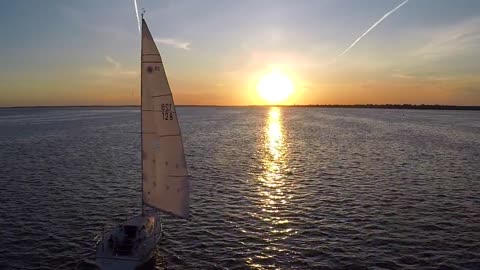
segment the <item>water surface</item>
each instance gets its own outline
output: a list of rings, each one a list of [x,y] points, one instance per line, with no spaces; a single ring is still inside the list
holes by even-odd
[[[182,269],[480,269],[480,112],[312,108],[210,108],[180,107],[179,112],[189,170],[192,177],[191,220],[184,221],[165,216],[164,225],[166,237],[157,248],[157,268]],[[34,108],[28,109],[0,109],[0,269],[91,269],[88,256],[94,251],[94,236],[107,226],[140,212],[139,114],[137,108]]]

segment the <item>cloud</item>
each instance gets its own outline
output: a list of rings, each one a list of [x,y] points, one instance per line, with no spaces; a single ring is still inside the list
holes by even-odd
[[[117,68],[117,70],[121,68],[121,64],[117,61],[115,60],[111,57],[107,55],[108,56],[105,56],[106,61],[113,65],[116,70]]]
[[[128,78],[129,79],[139,76],[139,71],[131,70],[114,70],[102,68],[88,68],[86,70],[88,74],[93,75],[97,77],[104,78],[114,78],[118,79],[123,80]]]
[[[154,41],[160,43],[171,46],[175,48],[187,50],[188,50],[192,49],[190,47],[191,43],[190,42],[175,40],[177,39],[164,38],[166,39],[154,39]]]
[[[391,75],[392,78],[404,80],[412,80],[430,82],[445,82],[449,81],[462,80],[463,78],[448,76],[444,74],[431,75],[421,74],[417,74],[399,73],[395,73]]]
[[[447,28],[443,28],[433,33],[430,42],[429,42],[415,52],[414,55],[422,57],[427,60],[435,60],[455,55],[473,49],[480,44],[480,17],[475,17],[463,21]]]
[[[408,74],[400,73],[395,73],[391,75],[393,78],[402,79],[412,79],[416,78],[416,76]]]
[[[139,72],[140,71],[126,69],[123,67],[121,63],[110,56],[106,55],[105,57],[104,55],[105,60],[112,66],[110,67],[104,67],[106,66],[99,67],[95,67],[87,68],[88,73],[99,77],[108,78],[120,78],[118,77],[124,78],[138,76]]]
[[[406,0],[400,4],[390,11],[383,16],[377,21],[365,32],[359,37],[346,49],[340,54],[339,55],[339,56],[343,56],[346,53],[352,48],[364,37],[372,30],[378,25],[385,19],[390,15],[409,1],[410,0]]]

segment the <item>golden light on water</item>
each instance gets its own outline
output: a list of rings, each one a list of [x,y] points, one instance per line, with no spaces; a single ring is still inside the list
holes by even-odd
[[[269,214],[263,216],[263,221],[269,221],[273,224],[288,223],[288,220],[282,219],[273,214],[279,212],[277,205],[282,204],[286,204],[288,197],[284,194],[285,182],[285,172],[287,168],[287,153],[283,131],[283,125],[281,117],[281,110],[276,107],[272,107],[269,112],[265,128],[265,136],[264,140],[265,146],[265,154],[263,159],[264,173],[259,179],[263,189],[259,192],[262,196],[263,206],[262,211]]]
[[[281,149],[282,143],[282,129],[280,121],[280,112],[278,108],[275,107],[270,109],[269,114],[268,126],[266,128],[267,139],[268,151],[275,161],[279,159],[282,153]],[[272,166],[271,171],[277,171],[277,164],[273,163],[269,163],[270,166]]]
[[[284,210],[288,209],[291,198],[290,191],[291,187],[287,178],[288,174],[288,151],[285,131],[282,119],[282,112],[280,108],[274,107],[269,110],[264,130],[263,139],[263,157],[262,161],[263,171],[258,178],[258,192],[260,199],[259,205],[259,210],[254,216],[264,222],[269,231],[265,233],[264,242],[271,243],[286,238],[290,235],[296,233],[289,225],[290,221],[285,216]],[[262,254],[251,258],[247,258],[247,264],[254,269],[265,269],[259,261],[263,260],[267,257],[278,255],[278,247],[274,245],[269,245],[263,250]]]

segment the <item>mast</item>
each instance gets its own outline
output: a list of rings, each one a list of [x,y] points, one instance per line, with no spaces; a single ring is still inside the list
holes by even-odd
[[[143,24],[142,22],[141,37],[141,57],[140,70],[141,68],[140,76],[141,80],[140,103],[140,118],[141,128],[140,126],[141,133],[140,131],[141,140],[140,144],[141,144],[140,158],[141,166],[141,213],[143,217],[144,215],[144,204],[143,179],[144,175],[143,164],[143,90],[142,79],[143,69],[142,65],[143,59]],[[144,12],[141,13],[142,21],[143,23],[143,16]]]

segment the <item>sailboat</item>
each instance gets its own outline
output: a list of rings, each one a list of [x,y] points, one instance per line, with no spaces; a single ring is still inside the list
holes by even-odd
[[[142,17],[141,46],[141,130],[142,212],[138,215],[123,222],[101,236],[96,247],[96,264],[101,269],[134,269],[148,262],[154,255],[156,246],[162,235],[162,227],[159,212],[164,212],[177,217],[188,218],[189,214],[189,179],[187,171],[182,138],[172,93],[169,85],[160,54],[144,18]]]

